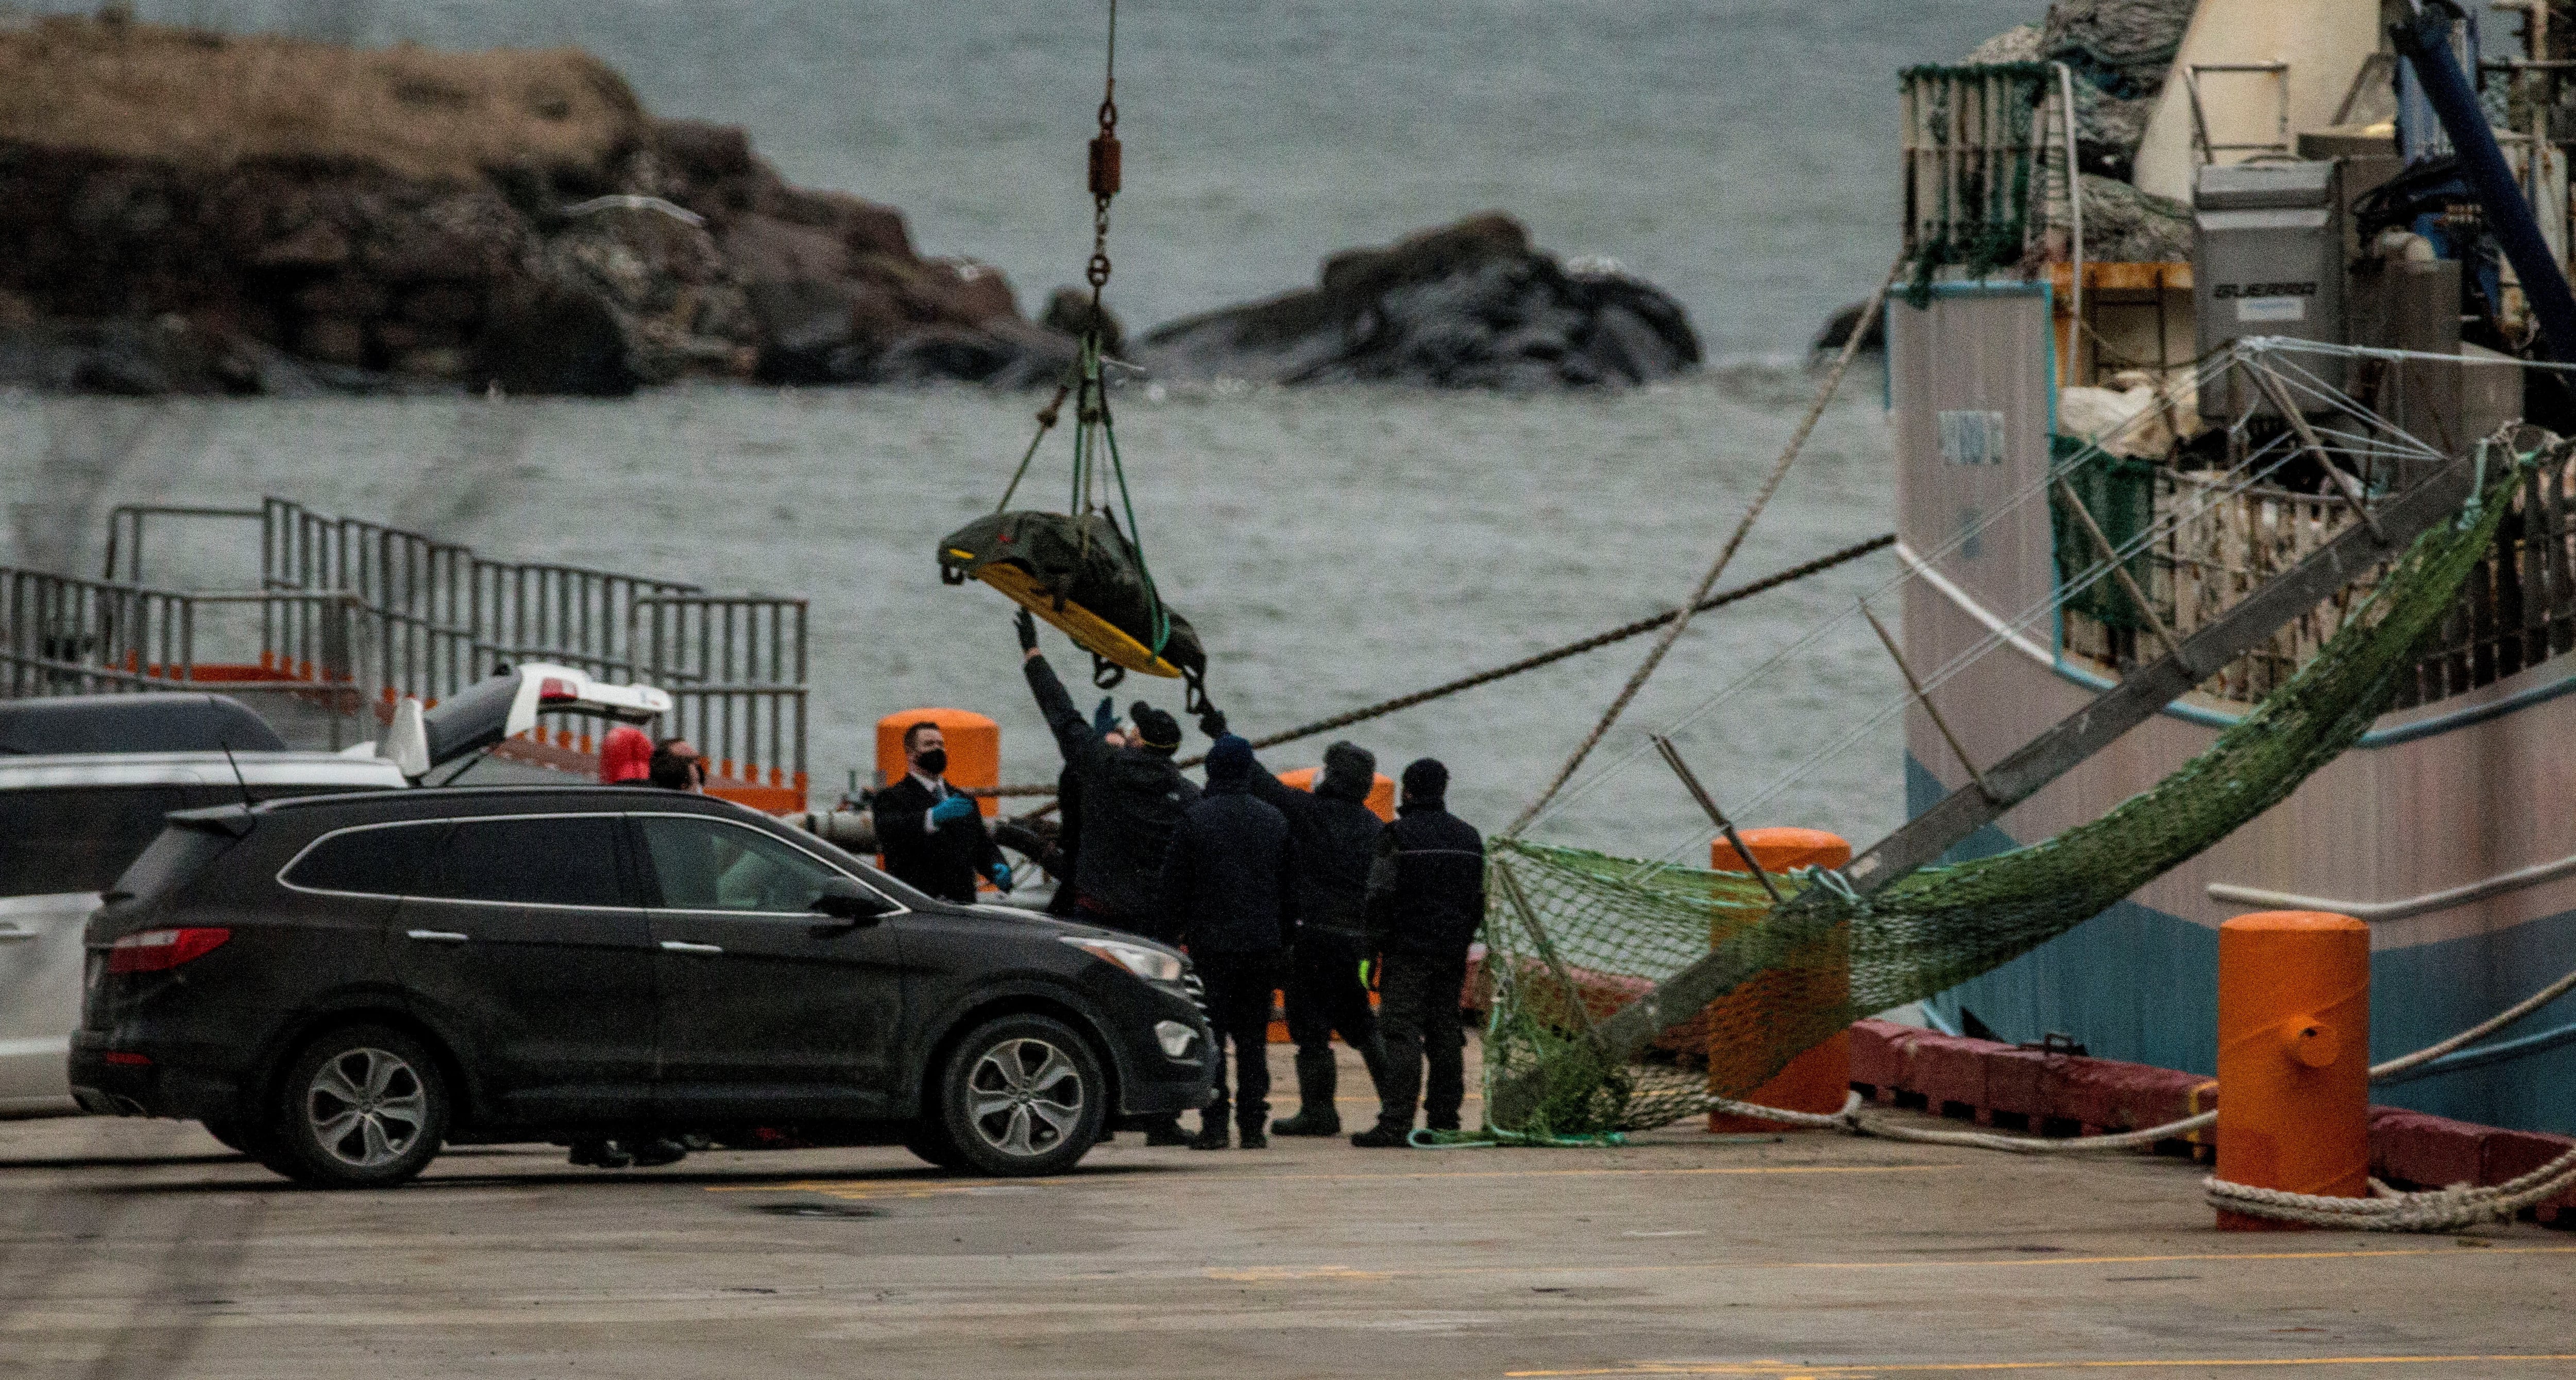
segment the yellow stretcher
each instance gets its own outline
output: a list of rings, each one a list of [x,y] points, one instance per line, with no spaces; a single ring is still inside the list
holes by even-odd
[[[1004,562],[993,562],[973,570],[973,576],[995,588],[1071,638],[1078,645],[1102,659],[1129,670],[1166,678],[1181,678],[1182,670],[1104,619],[1070,600],[1060,601],[1040,585],[1024,567]],[[972,559],[973,552],[953,551],[961,559]]]

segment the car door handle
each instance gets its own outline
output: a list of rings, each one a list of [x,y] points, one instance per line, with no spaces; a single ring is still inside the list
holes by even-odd
[[[34,940],[40,937],[38,932],[12,926],[0,929],[0,943],[8,943]]]
[[[716,945],[673,940],[660,941],[659,947],[666,952],[690,954],[706,956],[721,955],[724,951],[721,946]]]
[[[470,936],[462,932],[445,931],[424,929],[413,929],[406,932],[408,938],[415,941],[439,943],[463,943],[470,942]]]

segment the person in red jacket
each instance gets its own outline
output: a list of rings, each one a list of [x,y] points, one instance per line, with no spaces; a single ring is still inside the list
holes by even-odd
[[[602,740],[599,757],[599,779],[601,784],[614,785],[648,780],[653,747],[650,737],[640,728],[630,725],[620,725],[611,729]]]

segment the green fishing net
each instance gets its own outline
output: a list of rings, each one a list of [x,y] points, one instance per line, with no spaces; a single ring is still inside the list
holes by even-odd
[[[1532,1139],[1579,1137],[1666,1124],[1703,1110],[1707,1093],[1741,1097],[1860,1016],[1931,996],[1992,969],[2089,919],[2270,808],[2362,735],[2413,671],[2414,650],[2451,610],[2510,507],[2508,482],[2418,538],[2307,666],[2171,776],[2097,820],[2033,845],[1974,861],[1924,868],[1861,900],[1827,870],[1778,879],[1785,897],[1776,908],[1754,878],[1513,840],[1498,840],[1490,852],[1490,904],[1480,976],[1490,1005],[1484,1064],[1489,1112],[1507,1081],[1519,1089],[1505,1134]],[[1614,1058],[1590,1038],[1590,1028],[1721,945],[1733,946],[1753,976],[1702,1010],[1658,1012],[1664,1032],[1639,1058]],[[1535,1097],[1516,1081],[1534,1074]]]

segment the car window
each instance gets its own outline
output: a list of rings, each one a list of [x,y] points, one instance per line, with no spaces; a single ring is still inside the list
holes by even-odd
[[[825,880],[838,874],[804,852],[754,829],[724,821],[672,816],[653,816],[638,819],[663,908],[788,913],[807,912]]]
[[[103,891],[161,834],[166,814],[237,798],[237,790],[229,786],[114,786],[37,789],[0,792],[0,895],[14,896]]]
[[[544,816],[453,821],[444,842],[409,894],[423,897],[508,903],[614,907],[626,904],[617,866],[615,819],[610,816]]]
[[[282,879],[291,885],[308,889],[392,896],[415,894],[415,887],[448,826],[442,822],[358,828],[324,838],[292,862]]]

